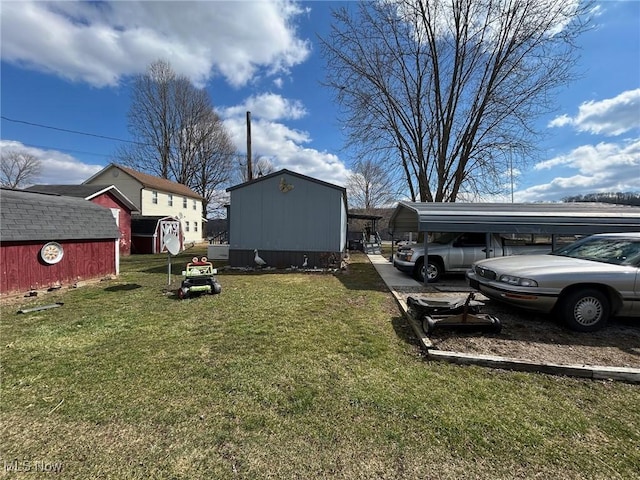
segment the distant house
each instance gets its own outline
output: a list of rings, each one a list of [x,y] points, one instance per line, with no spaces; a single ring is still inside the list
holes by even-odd
[[[201,242],[206,230],[204,225],[202,197],[188,187],[182,184],[137,171],[133,169],[115,164],[111,164],[85,181],[84,185],[97,185],[112,184],[128,198],[133,202],[142,217],[151,217],[155,218],[172,217],[179,219],[181,223],[185,243]],[[132,237],[136,237],[135,225],[132,230]]]
[[[306,254],[309,266],[327,267],[333,265],[339,266],[346,246],[347,220],[347,209],[346,190],[342,187],[284,169],[279,171],[227,189],[230,195],[228,211],[229,237],[229,265],[234,266],[253,266],[254,250],[258,248],[260,256],[271,266],[278,267],[301,266]]]
[[[119,244],[120,246],[120,255],[126,256],[131,253],[131,213],[139,211],[134,203],[130,200],[114,185],[34,185],[24,190],[28,191],[55,194],[83,198],[97,204],[111,209],[117,220],[120,236]]]
[[[119,274],[119,231],[113,214],[110,209],[80,198],[23,191],[1,188],[0,194],[0,294],[5,295],[50,288],[55,288]]]

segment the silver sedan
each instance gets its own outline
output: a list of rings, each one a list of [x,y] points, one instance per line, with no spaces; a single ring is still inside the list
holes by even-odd
[[[532,310],[555,314],[572,329],[585,332],[598,330],[604,326],[610,316],[640,317],[640,232],[636,233],[602,234],[589,236],[546,255],[529,255],[487,259],[476,262],[467,273],[469,285],[491,299]]]

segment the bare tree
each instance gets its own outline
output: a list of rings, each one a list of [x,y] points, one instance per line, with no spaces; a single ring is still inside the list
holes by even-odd
[[[14,188],[20,188],[32,182],[41,172],[41,162],[39,158],[25,151],[15,150],[2,150],[1,154],[0,175],[0,185],[5,187]]]
[[[137,142],[117,151],[117,157],[124,163],[140,170],[187,185],[204,198],[204,213],[206,214],[209,204],[216,196],[215,191],[223,186],[230,180],[235,148],[223,123],[214,110],[207,92],[193,86],[187,77],[177,75],[166,61],[157,61],[150,65],[147,73],[136,77],[132,91],[132,101],[128,115],[129,131]]]
[[[353,173],[349,177],[347,183],[347,191],[350,207],[353,208],[364,209],[368,211],[378,208],[383,207],[396,200],[397,196],[395,191],[393,178],[389,173],[384,165],[371,159],[357,161],[353,169]]]
[[[254,178],[270,174],[275,171],[274,165],[268,157],[258,154],[254,154],[252,158],[252,170],[254,173]],[[241,159],[238,162],[238,176],[241,183],[249,180],[248,175],[247,163]]]
[[[573,79],[572,69],[577,59],[574,41],[589,25],[589,2],[546,0],[388,0],[380,2],[361,2],[353,16],[345,6],[332,13],[336,21],[328,38],[320,41],[328,66],[325,84],[332,89],[339,104],[351,147],[361,150],[363,156],[384,153],[399,167],[411,199],[423,201],[455,201],[460,193],[495,193],[505,188],[505,172],[509,171],[510,151],[532,153],[535,143],[534,119],[552,108],[552,93]]]

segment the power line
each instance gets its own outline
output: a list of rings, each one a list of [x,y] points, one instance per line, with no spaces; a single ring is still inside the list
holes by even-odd
[[[43,128],[75,134],[83,135],[98,138],[128,143],[140,145],[147,145],[147,144],[135,141],[122,139],[114,137],[107,136],[74,130],[67,129],[46,125],[36,123],[17,119],[12,119],[2,115],[1,117],[2,119],[10,122],[23,124],[36,127]]]
[[[27,121],[9,118],[3,115],[0,115],[2,119],[10,122],[22,124],[69,133],[83,135],[98,138],[122,142],[149,147],[149,146],[153,147],[153,144],[128,140],[86,132],[50,126]],[[96,153],[75,151],[70,149],[33,145],[33,147],[44,148],[66,151],[109,157],[109,155],[100,154]],[[237,153],[228,153],[227,156],[232,157],[239,157],[244,158],[244,155]]]
[[[32,144],[28,144],[23,142],[19,142],[28,147],[59,151],[64,152],[68,152],[87,155],[98,156],[109,158],[113,156],[109,154],[83,151],[66,148],[49,146],[45,145]]]

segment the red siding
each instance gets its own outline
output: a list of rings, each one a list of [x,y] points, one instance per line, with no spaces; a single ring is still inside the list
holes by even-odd
[[[40,254],[44,241],[24,243],[12,242],[4,242],[0,244],[0,294],[16,293],[36,289],[43,289],[58,285],[71,285],[77,282],[100,278],[116,274],[115,257],[115,245],[113,239],[93,241],[59,241],[65,253],[58,264],[49,265],[42,261]]]
[[[127,256],[131,254],[131,211],[114,196],[109,191],[99,196],[91,199],[92,202],[108,208],[117,208],[120,210],[119,217],[119,228],[121,235],[120,240],[120,255]]]

